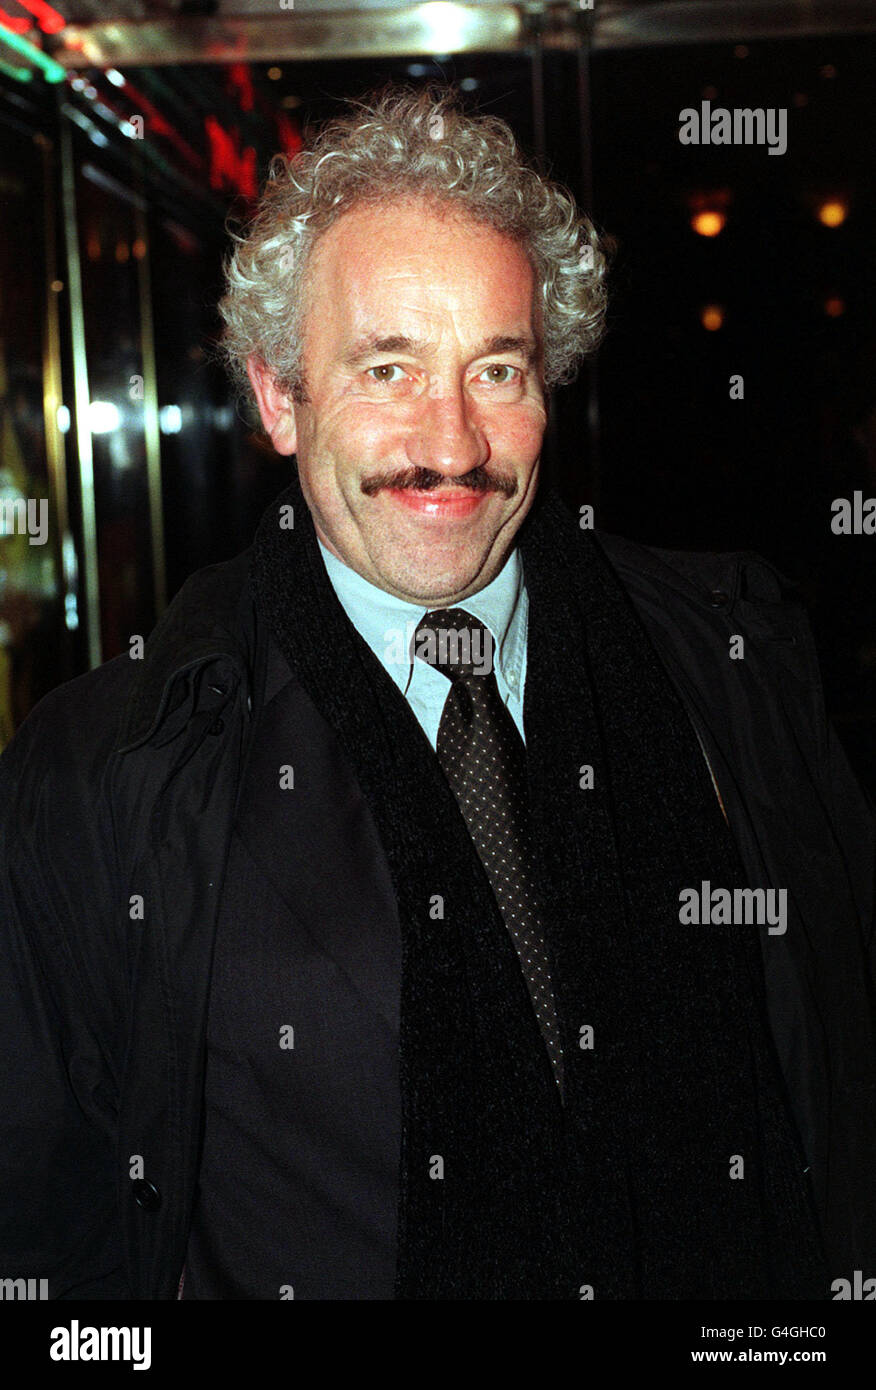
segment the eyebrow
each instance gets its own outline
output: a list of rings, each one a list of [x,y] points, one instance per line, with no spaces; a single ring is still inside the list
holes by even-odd
[[[428,340],[411,338],[404,335],[392,335],[386,336],[370,335],[356,341],[343,355],[342,360],[345,365],[353,367],[361,365],[372,356],[395,353],[426,357],[434,355],[435,347]],[[528,366],[534,366],[538,357],[536,341],[529,336],[495,335],[481,343],[473,358],[518,352],[523,356]]]

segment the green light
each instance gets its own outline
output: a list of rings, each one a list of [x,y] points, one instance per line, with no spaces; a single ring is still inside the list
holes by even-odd
[[[0,60],[0,72],[13,79],[20,82],[28,82],[32,80],[33,73],[31,69],[14,67]]]
[[[51,83],[58,83],[65,79],[66,71],[62,66],[46,55],[38,48],[20,36],[0,26],[0,43],[5,44],[37,67],[41,69],[46,80]],[[15,76],[23,70],[17,69],[9,69]],[[27,80],[20,76],[17,80]]]

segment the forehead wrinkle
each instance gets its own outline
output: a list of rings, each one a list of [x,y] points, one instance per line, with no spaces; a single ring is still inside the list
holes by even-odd
[[[451,299],[447,304],[433,298],[432,272],[443,287],[446,257],[435,260],[434,218],[426,217],[422,230],[426,233],[422,269],[418,254],[422,243],[415,237],[411,249],[404,243],[400,257],[394,252],[395,219],[373,218],[367,210],[351,209],[315,243],[309,264],[310,280],[309,310],[314,311],[320,302],[333,302],[332,345],[325,343],[337,364],[349,370],[359,370],[368,354],[405,353],[432,362],[440,355],[448,329],[469,361],[488,354],[520,352],[530,370],[539,367],[542,351],[539,307],[534,294],[534,269],[523,248],[497,233],[497,250],[521,254],[529,288],[528,303],[522,311],[518,295],[506,296],[507,272],[519,269],[509,264],[494,286],[499,299],[483,302],[484,279],[475,266],[480,264],[480,250],[470,246],[473,276],[449,281]],[[395,321],[385,313],[397,297],[400,321]],[[484,230],[462,223],[453,233]],[[383,287],[375,299],[376,282]],[[476,332],[480,341],[471,342]]]

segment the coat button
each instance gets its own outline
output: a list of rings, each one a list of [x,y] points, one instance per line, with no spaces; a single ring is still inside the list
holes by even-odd
[[[221,717],[217,717],[209,728],[209,733],[215,735],[221,734],[224,729],[224,722]]]
[[[726,606],[729,602],[729,594],[725,591],[721,589],[715,589],[710,591],[709,598],[710,605],[715,608],[720,608]]]
[[[138,1179],[133,1184],[133,1194],[135,1202],[143,1209],[149,1211],[155,1211],[160,1208],[162,1201],[160,1190],[150,1181],[143,1179]]]

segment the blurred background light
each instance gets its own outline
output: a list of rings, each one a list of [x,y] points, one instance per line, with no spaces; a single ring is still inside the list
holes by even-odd
[[[700,313],[700,321],[703,328],[710,332],[720,331],[724,323],[725,313],[723,306],[716,304],[707,304],[702,306]]]
[[[844,200],[837,198],[823,201],[818,205],[817,212],[818,220],[826,227],[834,228],[843,224],[847,218],[849,210],[848,203]]]
[[[118,428],[121,419],[119,409],[114,403],[100,400],[94,400],[89,403],[88,415],[89,429],[92,434],[102,434],[109,433]]]
[[[694,214],[691,219],[691,227],[699,235],[706,237],[714,237],[720,234],[726,224],[726,215],[720,210],[715,209],[711,210],[704,210]]]

